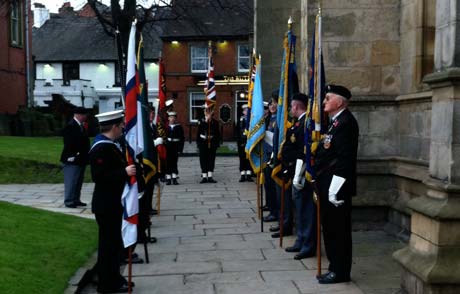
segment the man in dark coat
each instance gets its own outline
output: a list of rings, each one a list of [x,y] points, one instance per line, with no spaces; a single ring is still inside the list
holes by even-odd
[[[122,223],[123,208],[121,202],[122,192],[129,177],[136,175],[136,170],[135,165],[127,165],[124,154],[122,152],[120,146],[114,141],[122,136],[124,124],[122,110],[96,115],[100,124],[101,134],[97,135],[89,154],[91,167],[91,172],[92,178],[95,184],[92,201],[92,211],[95,215],[99,230],[97,263],[98,283],[97,291],[101,293],[119,293],[128,291],[128,284],[126,280],[120,273],[120,264],[123,246],[121,231]]]
[[[252,172],[252,168],[250,164],[249,160],[246,155],[246,151],[245,151],[247,140],[247,129],[246,129],[248,110],[248,104],[242,105],[243,113],[238,123],[238,133],[237,144],[239,160],[239,169],[241,176],[239,182],[245,182],[247,181],[252,182],[251,176]]]
[[[313,201],[312,189],[309,185],[305,185],[304,170],[305,172],[305,146],[304,137],[306,116],[306,112],[308,101],[308,97],[304,94],[298,93],[293,95],[290,112],[293,118],[295,119],[293,125],[286,131],[285,142],[282,148],[282,165],[285,172],[292,181],[291,189],[295,208],[296,232],[296,240],[293,246],[286,248],[286,252],[298,252],[293,258],[298,260],[314,256],[316,252],[316,242],[317,238],[316,223],[316,207]]]
[[[350,280],[350,276],[352,261],[351,210],[352,206],[351,199],[356,193],[356,166],[359,130],[356,119],[348,109],[348,101],[351,97],[350,91],[343,86],[329,85],[326,89],[326,96],[324,102],[324,110],[332,120],[327,133],[319,145],[315,157],[315,168],[321,204],[321,218],[326,252],[329,262],[328,272],[318,277],[319,283],[326,284],[346,282]]]
[[[212,117],[214,113],[211,107],[205,105],[204,112],[205,110],[205,117],[201,120],[199,122],[197,134],[197,140],[196,140],[199,151],[200,165],[202,172],[202,178],[200,183],[217,183],[213,178],[213,174],[215,163],[216,151],[220,144],[220,135],[219,124],[217,120]]]
[[[177,179],[179,174],[178,167],[178,161],[179,153],[183,153],[184,143],[184,132],[182,126],[176,122],[177,117],[177,113],[172,111],[168,113],[168,121],[169,121],[167,130],[166,151],[167,156],[166,173],[166,185],[172,185],[170,184],[178,185]]]
[[[73,118],[63,130],[63,135],[64,145],[60,160],[63,164],[64,182],[64,203],[66,207],[75,208],[78,206],[86,206],[86,203],[81,202],[80,198],[85,169],[88,162],[88,153],[90,144],[86,129],[84,125],[87,119],[87,110],[82,107],[78,107],[74,110],[74,114]]]

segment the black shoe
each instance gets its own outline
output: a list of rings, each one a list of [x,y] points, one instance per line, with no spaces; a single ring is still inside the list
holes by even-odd
[[[270,210],[268,206],[266,205],[262,207],[262,210],[265,211],[269,211]]]
[[[151,209],[149,212],[150,215],[157,215],[158,213],[159,212],[155,209]]]
[[[278,232],[280,228],[278,227],[280,226],[271,226],[269,229],[270,232]]]
[[[174,185],[178,185],[180,183],[178,183],[176,178],[173,178],[172,181],[173,186]]]
[[[143,264],[144,262],[144,260],[136,255],[136,256],[133,255],[131,259],[131,263],[134,264]],[[129,259],[128,258],[124,259],[121,263],[122,264],[127,264],[129,263]]]
[[[207,183],[208,183],[208,178],[202,178],[202,181],[201,179],[200,184]]]
[[[87,204],[83,202],[82,203],[81,201],[74,204],[77,206],[87,206]]]
[[[124,284],[120,286],[120,287],[112,289],[97,289],[97,292],[102,293],[127,293],[128,291],[128,284]]]
[[[301,247],[300,249],[300,247],[290,246],[292,247],[287,247],[285,250],[285,251],[290,253],[295,252],[300,252]]]
[[[289,236],[292,235],[292,231],[284,231],[283,233],[283,237]],[[273,234],[270,236],[273,238],[280,238],[280,232],[277,232]]]
[[[322,278],[318,279],[318,282],[321,284],[333,284],[338,283],[349,282],[351,278],[347,277],[341,278],[337,276],[334,272],[329,272],[327,275]]]
[[[166,185],[171,185],[171,179],[167,179],[166,181]]]
[[[208,183],[216,183],[218,182],[211,177],[208,178]]]
[[[299,260],[315,256],[315,253],[313,252],[303,252],[296,254],[294,257],[295,260]]]
[[[246,175],[246,181],[249,182],[253,182],[253,178],[252,180],[251,175]]]
[[[263,217],[263,221],[266,222],[273,222],[278,221],[278,218],[272,215],[268,215],[268,216]]]
[[[65,204],[65,207],[70,208],[76,208],[78,207],[74,204],[68,204],[70,205]]]
[[[329,271],[325,273],[320,275],[317,275],[316,278],[318,280],[325,278],[328,274],[329,276],[330,271]]]
[[[245,182],[246,181],[246,177],[243,175],[241,175],[239,182]]]

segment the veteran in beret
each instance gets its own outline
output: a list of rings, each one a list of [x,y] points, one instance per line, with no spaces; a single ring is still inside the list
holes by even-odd
[[[318,277],[319,283],[324,284],[330,284],[350,281],[350,276],[352,261],[351,211],[352,207],[351,199],[356,193],[356,166],[359,130],[357,122],[355,118],[348,108],[351,93],[347,88],[337,85],[327,85],[326,90],[326,95],[323,103],[325,112],[330,116],[330,124],[327,131],[316,152],[315,159],[315,168],[321,208],[321,220],[325,246],[327,257],[329,261],[328,272]]]

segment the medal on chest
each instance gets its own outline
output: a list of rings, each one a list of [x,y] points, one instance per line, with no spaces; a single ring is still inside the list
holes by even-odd
[[[329,149],[331,147],[332,135],[328,134],[327,134],[324,139],[323,144],[324,149]]]
[[[294,134],[292,134],[290,138],[291,143],[295,143],[296,142],[296,138]]]

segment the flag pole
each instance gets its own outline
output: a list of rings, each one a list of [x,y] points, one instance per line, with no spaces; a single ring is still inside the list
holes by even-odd
[[[129,246],[128,251],[128,292],[129,294],[132,293],[132,258],[132,246]]]
[[[283,241],[284,225],[284,207],[285,189],[285,180],[283,176],[282,181],[281,197],[280,210],[279,230],[280,236],[279,245],[282,249],[283,245]]]
[[[260,160],[260,171],[259,169],[258,179],[260,175],[260,179],[259,181],[260,185],[260,196],[261,194],[260,204],[261,224],[261,232],[264,232],[264,226],[263,228],[264,223],[263,216],[263,183],[264,185],[263,176],[263,141],[259,144],[260,148],[259,156]]]

